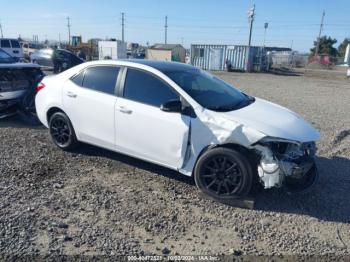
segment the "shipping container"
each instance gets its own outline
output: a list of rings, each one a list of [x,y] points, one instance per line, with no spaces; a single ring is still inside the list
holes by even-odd
[[[99,41],[98,44],[99,60],[108,59],[116,60],[119,59],[126,59],[127,57],[127,43],[119,40],[115,40],[117,41]]]
[[[266,60],[266,53],[263,47],[251,47],[239,45],[212,45],[192,44],[191,47],[190,58],[191,56],[191,64],[197,67],[207,70],[227,70],[226,64],[230,62],[232,70],[247,71],[262,71],[266,70],[267,65]]]

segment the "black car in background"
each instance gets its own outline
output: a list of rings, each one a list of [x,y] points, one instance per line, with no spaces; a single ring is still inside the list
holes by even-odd
[[[0,119],[19,113],[23,113],[26,117],[28,119],[35,117],[35,108],[34,99],[36,92],[36,88],[38,84],[44,76],[39,65],[28,63],[19,63],[17,58],[11,56],[0,48]]]
[[[56,73],[62,72],[68,69],[84,62],[84,60],[80,58],[73,53],[67,50],[63,49],[55,49],[47,48],[45,49],[41,49],[36,51],[30,55],[30,60],[31,62],[47,68],[49,69],[53,69]],[[56,61],[56,67],[54,63],[54,62]]]

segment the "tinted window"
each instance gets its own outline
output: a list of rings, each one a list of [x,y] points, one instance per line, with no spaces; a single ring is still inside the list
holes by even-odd
[[[13,48],[20,48],[20,46],[19,42],[15,40],[11,40],[12,49]]]
[[[81,72],[72,78],[71,79],[74,83],[80,86],[82,86],[82,83],[84,75],[84,71]]]
[[[124,97],[131,100],[139,102],[158,107],[165,102],[174,99],[179,99],[179,97],[168,85],[158,78],[150,74],[140,70],[128,69],[127,74],[126,80],[124,88]]]
[[[10,45],[10,41],[8,40],[1,40],[0,44],[1,42],[1,47],[4,48],[10,48],[11,46]]]
[[[118,75],[119,69],[118,67],[104,66],[99,66],[95,67],[86,68],[83,82],[83,86],[87,88],[106,93],[110,94],[114,94],[115,93],[115,89],[117,77]]]

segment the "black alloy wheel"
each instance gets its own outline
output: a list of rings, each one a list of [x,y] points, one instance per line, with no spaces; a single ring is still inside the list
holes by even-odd
[[[253,173],[249,162],[244,155],[234,150],[226,148],[214,148],[203,154],[199,159],[196,166],[194,176],[197,185],[203,192],[216,199],[226,199],[235,198],[247,195],[251,189],[253,177]]]
[[[65,114],[61,112],[57,112],[52,115],[49,122],[49,126],[50,134],[55,145],[62,149],[66,150],[70,150],[76,147],[77,143],[77,141],[73,127],[69,119]]]

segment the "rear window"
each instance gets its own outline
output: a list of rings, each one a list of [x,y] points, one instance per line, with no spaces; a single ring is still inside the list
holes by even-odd
[[[16,40],[11,40],[11,44],[12,48],[20,48],[20,45],[18,41]]]
[[[11,48],[10,41],[8,40],[1,40],[0,43],[1,47],[4,48]]]

